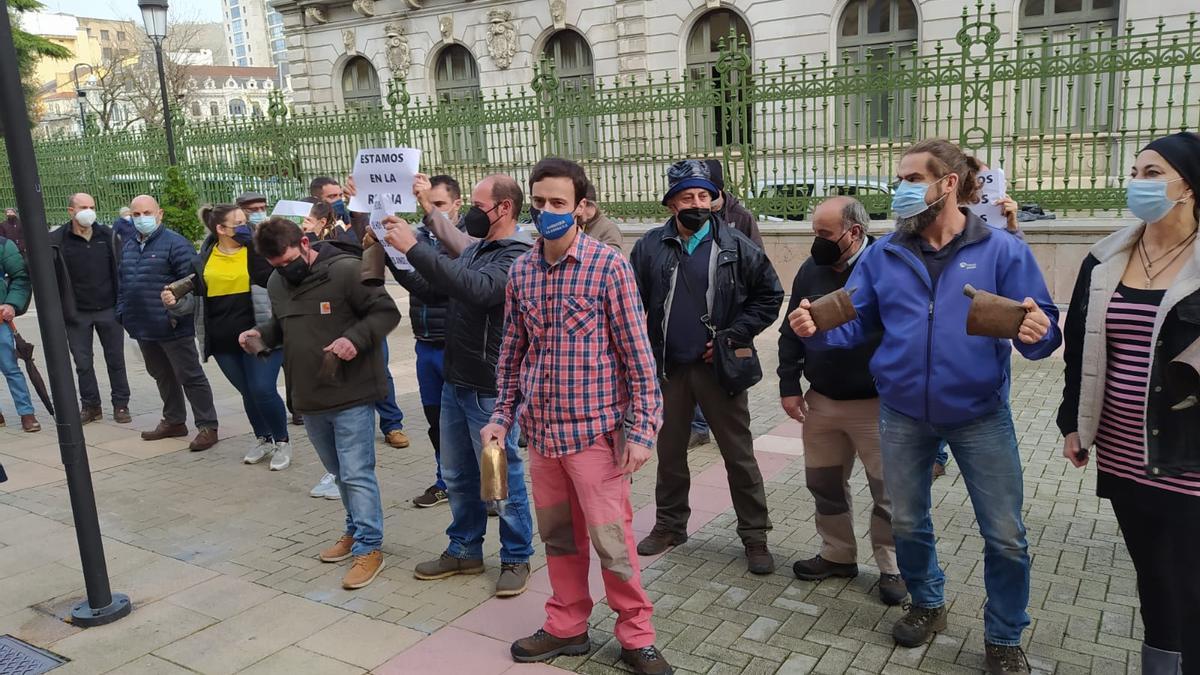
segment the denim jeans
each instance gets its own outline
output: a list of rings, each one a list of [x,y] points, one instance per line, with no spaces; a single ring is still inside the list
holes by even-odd
[[[15,339],[11,330],[6,324],[0,323],[0,369],[8,383],[9,389],[18,415],[31,415],[35,413],[27,382],[18,362],[15,346]]]
[[[472,389],[447,383],[443,387],[441,406],[441,431],[443,474],[447,487],[452,515],[452,521],[446,532],[450,542],[446,552],[453,557],[463,559],[481,559],[488,518],[487,509],[481,498],[480,456],[481,450],[480,430],[488,423],[495,404],[495,398],[481,394]],[[500,555],[502,563],[526,563],[532,555],[532,521],[529,508],[523,461],[517,448],[518,426],[514,423],[506,439],[509,496],[499,517],[501,551]]]
[[[233,353],[218,353],[212,354],[224,375],[242,395],[244,409],[256,438],[264,438],[278,442],[288,441],[287,412],[283,402],[277,391],[277,384],[283,357],[282,350],[276,350],[265,358],[250,355],[243,352]]]
[[[353,555],[364,555],[380,548],[382,540],[383,516],[380,491],[375,471],[374,405],[366,404],[326,414],[305,414],[303,418],[306,431],[326,471],[335,476],[346,513],[345,533],[354,538]]]
[[[382,342],[383,360],[388,386],[387,397],[376,402],[375,408],[379,415],[379,429],[385,435],[392,431],[403,429],[403,412],[399,407],[396,399],[394,381],[388,366],[389,360],[388,344],[386,338]]]
[[[984,543],[984,580],[987,598],[984,610],[984,635],[987,642],[999,645],[1020,645],[1022,631],[1030,622],[1027,610],[1030,582],[1030,558],[1021,513],[1023,497],[1022,468],[1009,406],[1006,402],[994,411],[965,424],[950,426],[934,425],[911,418],[881,405],[880,424],[885,484],[892,503],[892,524],[899,567],[916,607],[937,607],[944,604],[944,575],[937,561],[930,497],[932,463],[942,440],[949,444],[966,485]]]
[[[423,341],[415,340],[416,368],[420,399],[429,425],[429,437],[435,451],[436,473],[436,487],[442,490],[446,489],[442,473],[440,438],[440,416],[442,389],[445,383],[444,376],[444,346]]]
[[[702,411],[698,404],[694,411],[693,419],[691,425],[691,431],[694,433],[700,433],[706,435],[710,433],[710,428]]]
[[[944,441],[940,441],[939,443],[937,452],[935,458],[935,462],[945,467],[948,466],[949,459],[948,444]]]

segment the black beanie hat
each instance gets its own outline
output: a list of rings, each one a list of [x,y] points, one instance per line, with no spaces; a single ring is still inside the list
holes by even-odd
[[[1167,136],[1161,137],[1147,144],[1143,150],[1153,150],[1159,153],[1181,176],[1186,184],[1190,187],[1195,198],[1200,200],[1200,135],[1188,132],[1180,132]]]

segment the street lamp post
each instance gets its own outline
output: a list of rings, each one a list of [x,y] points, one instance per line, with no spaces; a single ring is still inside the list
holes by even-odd
[[[80,66],[86,66],[89,70],[89,74],[94,73],[94,69],[90,64],[84,63],[78,63],[73,67],[72,72],[76,94],[80,110],[80,129],[81,135],[86,132],[86,110],[85,106],[86,98],[86,93],[81,87],[78,74],[78,70]]]
[[[174,166],[176,162],[173,127],[168,95],[162,48],[163,42],[167,33],[168,0],[139,0],[138,4],[141,11],[147,36],[154,42],[160,88],[169,164]]]

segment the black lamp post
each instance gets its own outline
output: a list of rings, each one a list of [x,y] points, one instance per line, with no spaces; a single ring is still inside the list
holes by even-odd
[[[94,73],[94,69],[90,64],[84,63],[77,63],[73,68],[72,73],[74,81],[76,93],[80,111],[80,131],[81,135],[86,133],[86,110],[85,106],[86,100],[86,93],[82,88],[79,80],[78,69],[83,66],[89,69],[89,73]]]
[[[138,4],[141,11],[147,36],[154,42],[160,86],[169,164],[174,166],[176,162],[173,128],[164,65],[162,46],[167,33],[167,24],[168,4],[167,0],[139,0]]]

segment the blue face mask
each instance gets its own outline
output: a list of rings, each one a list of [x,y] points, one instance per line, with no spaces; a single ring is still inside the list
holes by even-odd
[[[940,180],[932,184],[915,183],[908,181],[902,181],[893,194],[891,208],[899,218],[910,218],[920,214],[929,209],[932,205],[926,202],[926,196],[931,185],[937,184]]]
[[[247,215],[247,220],[250,225],[257,226],[267,219],[267,214],[264,212],[259,212],[249,212]]]
[[[344,201],[339,199],[331,205],[335,215],[345,223],[349,224],[350,219],[350,215]]]
[[[251,228],[247,225],[242,225],[235,228],[233,238],[235,241],[243,246],[248,246],[252,243],[253,235]]]
[[[1173,180],[1131,179],[1127,184],[1127,206],[1134,216],[1146,223],[1155,223],[1163,219],[1182,200],[1176,201],[1169,199],[1167,195],[1167,184],[1183,179],[1179,178]]]
[[[133,223],[136,230],[143,236],[147,236],[154,232],[158,226],[157,220],[154,216],[146,215],[133,217]]]
[[[569,232],[575,225],[575,217],[573,212],[562,213],[562,214],[544,211],[530,206],[531,218],[540,235],[547,240],[557,240]]]

